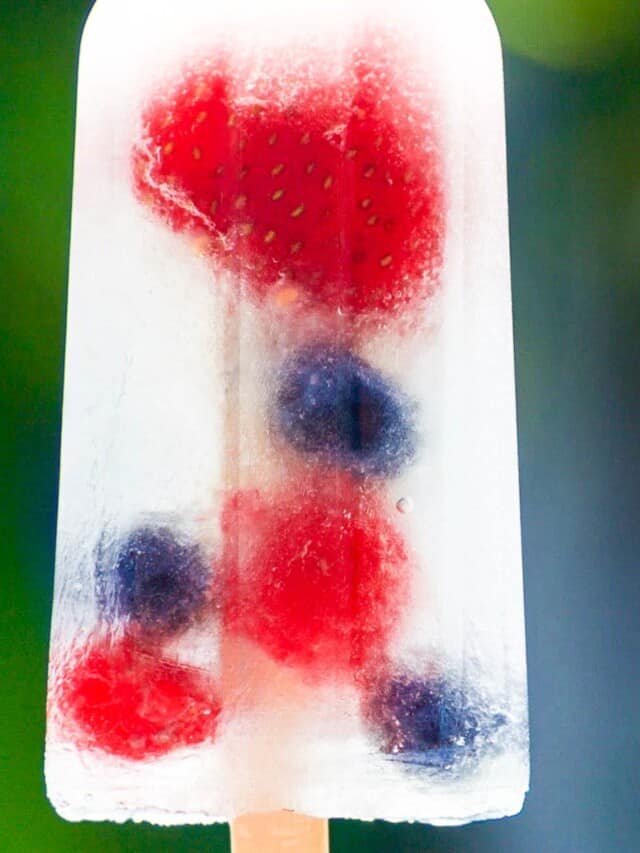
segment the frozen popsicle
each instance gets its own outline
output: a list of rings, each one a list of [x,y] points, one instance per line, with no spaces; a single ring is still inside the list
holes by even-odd
[[[517,813],[529,782],[501,55],[495,28],[483,0],[395,0],[234,2],[98,0],[85,26],[80,59],[58,539],[50,666],[46,769],[48,795],[67,819],[147,820],[162,824],[227,821],[249,813],[288,810],[311,816],[455,823]]]

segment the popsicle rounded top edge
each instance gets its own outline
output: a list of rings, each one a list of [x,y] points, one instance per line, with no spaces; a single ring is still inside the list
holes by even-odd
[[[93,29],[103,13],[115,12],[118,6],[122,7],[122,12],[130,11],[130,4],[125,0],[95,0],[86,12],[80,30],[80,46]],[[487,29],[493,31],[501,44],[501,38],[498,26],[494,15],[486,0],[453,0],[460,5],[468,7],[470,12],[476,6],[476,13],[484,18]],[[361,10],[374,12],[383,10],[386,4],[381,0],[358,0]],[[154,10],[159,14],[168,13],[174,9],[174,4],[163,0],[157,0],[153,5]],[[195,10],[198,5],[204,6],[203,0],[186,0],[182,5],[181,14],[189,13],[189,6]],[[342,0],[325,0],[319,4],[325,12],[332,2],[337,13],[343,6]],[[299,11],[301,5],[291,0],[276,0],[277,5],[283,6],[282,12],[288,11],[284,7],[289,3]],[[414,7],[413,0],[396,0],[395,7],[400,8],[406,4],[408,12]],[[240,0],[240,5],[249,5],[253,0]],[[256,11],[260,10],[261,4],[255,3]],[[225,4],[220,4],[221,10],[225,9]],[[306,6],[312,6],[314,3],[307,3]],[[450,0],[447,6],[453,5]],[[461,14],[467,11],[460,9]]]

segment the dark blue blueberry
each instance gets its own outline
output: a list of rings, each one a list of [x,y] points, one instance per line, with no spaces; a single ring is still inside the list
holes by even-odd
[[[276,424],[288,442],[300,452],[315,455],[329,463],[338,465],[358,475],[390,476],[395,474],[414,457],[416,439],[413,424],[414,405],[389,379],[347,350],[316,345],[304,349],[285,362],[279,378],[276,396]]]
[[[474,707],[465,697],[462,691],[453,687],[442,678],[422,679],[407,675],[397,675],[376,685],[367,699],[364,716],[379,740],[381,750],[405,762],[441,769],[451,767],[457,761],[474,753],[480,736],[485,737],[505,722],[499,714],[490,718],[482,707]]]
[[[168,634],[177,632],[186,627],[201,610],[205,602],[209,573],[199,547],[175,535],[169,527],[149,526],[136,529],[124,540],[111,547],[100,549],[97,568],[97,589],[99,605],[104,613],[111,618],[131,619],[147,632]]]

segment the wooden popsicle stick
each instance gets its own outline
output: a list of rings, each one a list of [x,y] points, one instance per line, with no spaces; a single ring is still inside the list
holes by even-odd
[[[231,834],[231,853],[329,853],[329,828],[327,819],[313,818],[290,811],[273,812],[243,815],[232,822],[230,826]]]

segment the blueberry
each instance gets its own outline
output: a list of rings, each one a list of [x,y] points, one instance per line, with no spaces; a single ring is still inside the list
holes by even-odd
[[[413,422],[414,404],[389,379],[349,351],[335,347],[315,345],[302,350],[285,362],[279,375],[276,396],[276,426],[290,444],[299,451],[344,468],[357,475],[393,476],[414,457],[416,440]]]
[[[168,634],[177,632],[186,627],[204,606],[208,584],[208,570],[198,546],[179,537],[167,526],[144,526],[136,529],[113,547],[99,549],[97,572],[97,598],[102,611],[109,617],[134,620],[146,632]]]
[[[442,769],[450,767],[459,759],[474,753],[480,735],[488,734],[489,726],[481,707],[474,708],[462,691],[447,683],[444,678],[423,679],[408,675],[396,675],[385,681],[378,682],[367,697],[364,716],[379,741],[381,750],[407,763]],[[495,717],[495,726],[501,724]]]

